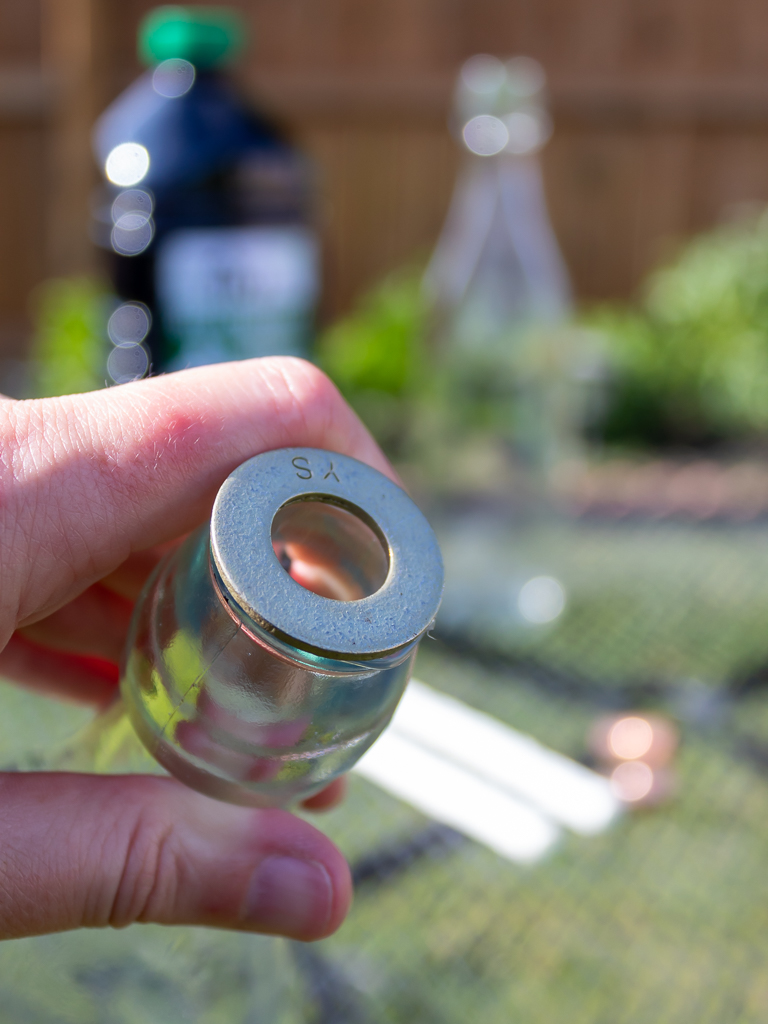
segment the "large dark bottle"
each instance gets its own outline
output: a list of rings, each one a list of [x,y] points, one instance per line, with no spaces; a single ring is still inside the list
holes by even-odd
[[[111,378],[119,383],[152,372],[268,354],[308,355],[319,278],[317,242],[310,221],[310,167],[273,121],[249,108],[221,70],[241,48],[242,28],[235,14],[223,8],[160,7],[149,14],[139,30],[139,54],[151,67],[102,114],[94,129],[94,147],[105,181],[95,220],[96,240],[111,253],[112,281],[120,301],[108,324],[112,346],[108,366]]]

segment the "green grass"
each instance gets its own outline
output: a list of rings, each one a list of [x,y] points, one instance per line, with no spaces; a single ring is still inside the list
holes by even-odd
[[[758,1024],[768,1018],[768,776],[736,753],[738,736],[768,737],[768,696],[757,690],[708,731],[683,720],[677,797],[663,807],[631,814],[599,837],[568,836],[547,859],[531,867],[518,867],[471,843],[440,860],[423,859],[398,877],[361,889],[348,923],[321,948],[355,986],[372,1021],[405,1024],[504,1024],[517,1020],[532,1024]],[[544,571],[561,578],[570,597],[567,611],[555,627],[524,631],[519,623],[476,619],[474,639],[508,655],[534,657],[539,664],[588,676],[597,683],[596,694],[651,677],[662,684],[656,706],[673,714],[692,674],[714,689],[768,657],[768,548],[766,531],[689,530],[678,527],[558,528],[551,524],[502,537],[482,530],[470,542],[443,530],[445,558],[465,599],[472,568],[487,580],[491,552],[498,575],[520,580]],[[520,673],[485,670],[426,641],[416,671],[422,679],[502,719],[572,757],[584,754],[586,731],[600,709],[600,699],[573,700],[544,690]],[[362,780],[353,777],[350,800],[323,824],[353,860],[371,848],[413,833],[425,820]]]
[[[659,683],[654,707],[681,718],[677,797],[661,808],[628,815],[596,838],[566,835],[549,857],[534,866],[517,867],[470,841],[439,859],[421,858],[396,877],[360,887],[350,917],[337,935],[313,948],[347,980],[367,1024],[727,1024],[765,1024],[768,1012],[768,773],[738,752],[744,735],[768,744],[768,691],[755,690],[733,706],[726,703],[709,722],[686,715],[681,695],[714,692],[768,659],[768,528],[736,530],[631,525],[603,528],[543,522],[511,531],[481,526],[465,531],[444,527],[440,532],[455,598],[470,608],[472,640],[515,661],[527,656],[553,672],[576,673],[595,684],[576,700],[537,684],[520,669],[486,669],[430,640],[423,643],[417,667],[419,677],[576,758],[584,754],[587,729],[612,692],[619,699],[639,680]],[[292,978],[290,968],[264,969],[272,954],[247,937],[209,933],[200,947],[195,932],[138,927],[116,934],[85,933],[6,944],[0,951],[0,1021],[49,1024],[60,1020],[146,1024],[165,1018],[232,1024],[254,1020],[255,995],[237,996],[243,976],[268,996],[272,980]],[[427,825],[422,815],[353,775],[348,802],[315,821],[337,841],[353,863]],[[32,749],[40,759],[81,724],[83,713],[0,686],[0,752],[5,765],[26,759]],[[552,627],[526,629],[510,610],[519,582],[542,572],[558,576],[569,595],[565,613]],[[270,1011],[269,1023],[316,1024],[316,1007],[296,1016]],[[217,971],[232,981],[216,988]]]
[[[662,808],[628,815],[604,835],[593,837],[568,836],[546,860],[529,868],[516,866],[471,843],[439,861],[424,859],[399,876],[360,891],[348,923],[322,949],[362,991],[373,1021],[453,1024],[466,1021],[607,1024],[678,1024],[765,1021],[768,1010],[768,782],[730,754],[728,740],[686,731],[678,763],[679,787],[677,798]],[[419,665],[420,677],[491,710],[560,749],[577,753],[592,716],[583,706],[540,696],[523,681],[484,672],[433,653]],[[349,802],[325,820],[324,826],[353,859],[371,847],[416,830],[419,817],[355,777]]]
[[[440,533],[447,574],[446,608],[462,608],[465,632],[482,648],[518,657],[531,657],[553,669],[582,676],[604,687],[640,682],[671,682],[694,678],[715,687],[768,661],[768,530],[764,526],[730,530],[714,526],[694,528],[671,524],[582,525],[546,521],[512,529],[481,523],[472,531],[445,529]],[[554,575],[564,586],[568,600],[562,617],[549,627],[528,627],[514,617],[512,604],[521,583],[535,575]]]

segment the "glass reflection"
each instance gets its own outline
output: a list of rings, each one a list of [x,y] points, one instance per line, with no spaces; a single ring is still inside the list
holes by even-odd
[[[627,760],[641,758],[649,752],[653,742],[653,730],[650,723],[646,719],[638,717],[628,717],[619,720],[610,731],[608,739],[609,746],[613,754],[618,758]]]
[[[113,312],[108,322],[107,329],[108,335],[113,345],[138,344],[144,340],[149,332],[151,325],[151,315],[148,309],[143,303],[129,302],[121,305]]]
[[[135,142],[125,142],[114,147],[110,152],[105,162],[105,173],[108,180],[116,185],[126,187],[138,184],[146,175],[149,169],[150,161],[149,153],[145,147]]]
[[[478,156],[493,156],[503,151],[509,140],[509,133],[504,121],[492,115],[481,114],[471,118],[464,127],[462,133],[462,137],[468,150]]]
[[[520,590],[517,601],[517,605],[521,616],[528,622],[535,624],[544,624],[554,621],[563,612],[566,602],[566,595],[563,586],[557,579],[547,576],[533,577],[525,583]]]
[[[152,220],[153,199],[147,191],[130,189],[120,193],[112,205],[111,212],[113,226],[110,237],[111,246],[114,251],[127,256],[137,255],[146,249],[154,237],[154,224]]]
[[[615,768],[610,776],[611,786],[615,794],[621,799],[627,802],[635,803],[645,799],[651,794],[654,784],[654,774],[650,766],[641,761],[626,761]]]
[[[127,256],[138,255],[148,247],[154,235],[154,227],[151,221],[144,219],[139,214],[127,214],[121,218],[112,230],[110,237],[111,245],[114,251]]]
[[[547,141],[551,134],[551,122],[548,116],[543,111],[535,113],[520,110],[507,115],[503,120],[507,133],[506,151],[518,155],[523,155],[535,152]]]
[[[507,73],[504,63],[496,57],[486,54],[478,54],[468,59],[462,66],[459,77],[459,86],[457,100],[459,113],[464,121],[476,114],[487,111],[499,91],[504,85]]]
[[[142,215],[148,220],[153,212],[154,203],[151,194],[145,190],[133,189],[128,189],[121,192],[114,200],[111,209],[112,222],[116,223],[124,216],[129,214]]]
[[[152,85],[155,92],[166,98],[172,99],[181,97],[189,91],[194,83],[196,74],[194,66],[188,61],[180,58],[172,58],[162,62],[155,68],[152,78]]]
[[[107,370],[112,381],[117,384],[129,383],[144,377],[149,370],[149,356],[145,347],[140,344],[127,343],[116,345],[110,353],[107,362]]]

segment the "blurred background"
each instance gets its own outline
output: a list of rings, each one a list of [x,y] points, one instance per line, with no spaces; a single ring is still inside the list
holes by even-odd
[[[645,275],[682,240],[729,217],[742,206],[768,200],[766,126],[768,94],[764,73],[768,42],[759,7],[749,3],[696,5],[575,0],[531,5],[484,0],[470,4],[384,0],[362,6],[345,0],[254,2],[238,5],[251,31],[250,44],[236,68],[244,90],[256,103],[283,118],[320,170],[324,263],[323,313],[327,321],[349,310],[361,293],[407,261],[430,254],[446,214],[460,155],[446,127],[456,75],[463,60],[477,53],[536,57],[548,75],[555,134],[541,156],[552,220],[580,300],[626,299],[635,294]],[[46,277],[93,271],[96,256],[88,240],[89,198],[99,172],[91,154],[90,131],[97,116],[143,70],[136,55],[136,28],[151,4],[105,0],[3,0],[0,102],[3,186],[0,192],[2,234],[0,310],[4,355],[21,354],[29,335],[28,292]]]
[[[204,64],[158,44],[137,58],[137,30],[152,6],[132,0],[0,0],[0,389],[22,398],[105,386],[207,359],[174,310],[173,273],[154,291],[134,269],[168,248],[171,227],[268,225],[302,238],[305,278],[290,343],[252,332],[253,353],[296,350],[323,365],[374,432],[437,529],[448,571],[444,608],[419,654],[417,677],[457,703],[427,705],[462,722],[455,744],[401,721],[394,734],[518,802],[484,819],[439,812],[435,796],[392,781],[380,764],[352,776],[350,800],[321,823],[351,859],[356,905],[339,935],[311,947],[286,947],[248,937],[134,927],[119,936],[27,939],[3,951],[8,1021],[289,1021],[322,1024],[506,1022],[668,1024],[763,1022],[768,1014],[768,72],[768,12],[753,2],[525,0],[259,0],[226,6],[240,15],[225,76],[282,147],[283,172],[249,177],[252,198],[267,181],[264,204],[211,220],[192,203],[168,220],[173,197],[191,194],[157,177],[162,161],[139,115],[111,105],[142,75],[144,104],[203,96]],[[0,749],[6,766],[40,764],[85,718],[1,686]],[[494,766],[472,742],[476,711],[489,716],[505,738]],[[608,799],[612,810],[598,826],[573,794],[576,779]],[[225,358],[244,353],[208,310]],[[276,314],[255,301],[239,323],[263,324]],[[185,154],[204,143],[192,130]],[[224,195],[235,179],[215,178]]]

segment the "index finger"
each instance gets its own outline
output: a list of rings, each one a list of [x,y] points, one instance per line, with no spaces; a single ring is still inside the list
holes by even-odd
[[[228,474],[244,460],[263,451],[290,446],[326,448],[361,459],[393,477],[393,473],[374,441],[325,375],[303,360],[271,358],[198,368],[90,394],[0,406],[5,473],[0,469],[5,499],[0,510],[0,549],[4,584],[0,644],[15,628],[51,613],[95,581],[114,571],[130,554],[167,541],[195,527],[207,517],[216,491]]]

